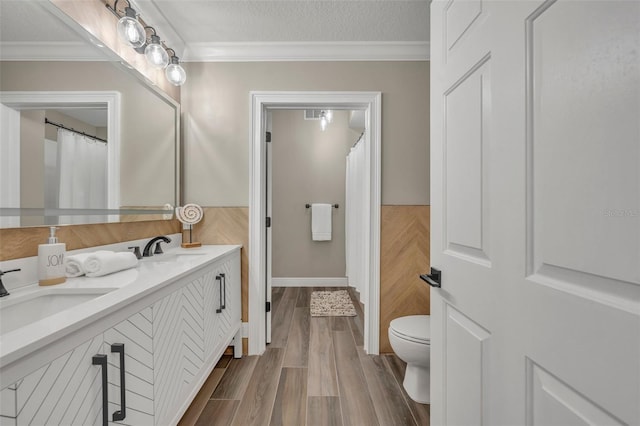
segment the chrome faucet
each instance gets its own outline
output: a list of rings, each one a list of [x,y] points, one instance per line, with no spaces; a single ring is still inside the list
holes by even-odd
[[[153,238],[145,245],[142,256],[145,257],[149,257],[155,254],[162,254],[163,252],[160,246],[161,242],[170,243],[171,239],[165,236],[158,236]],[[151,251],[155,243],[155,249],[153,253]]]
[[[4,297],[9,295],[10,293],[7,291],[2,282],[2,276],[7,273],[21,271],[20,267],[19,269],[15,269],[4,271],[0,270],[0,297]]]

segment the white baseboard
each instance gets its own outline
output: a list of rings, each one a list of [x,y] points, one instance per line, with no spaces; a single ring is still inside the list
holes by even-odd
[[[320,277],[284,277],[278,278],[274,277],[272,280],[272,287],[347,287],[348,283],[348,279],[345,277],[330,277],[326,278]]]

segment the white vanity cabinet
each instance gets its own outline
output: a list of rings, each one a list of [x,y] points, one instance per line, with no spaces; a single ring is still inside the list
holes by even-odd
[[[233,339],[237,337],[238,347],[241,348],[240,285],[240,256],[235,256],[215,265],[186,286],[159,301],[152,306],[153,316],[154,362],[155,406],[155,425],[176,424],[202,383],[202,377],[206,378],[215,364],[220,358]]]
[[[1,391],[2,411],[0,418],[1,425],[93,425],[100,426],[102,422],[102,387],[100,367],[92,365],[92,356],[102,352],[104,335],[100,334],[25,376],[17,382]]]
[[[141,425],[169,425],[177,423],[228,346],[234,342],[236,356],[241,356],[240,267],[239,249],[234,251],[186,275],[133,303],[137,312],[131,314],[131,307],[128,316],[106,320],[111,326],[79,344],[76,340],[73,349],[28,372],[20,379],[0,392],[0,425],[104,425],[103,396],[103,367],[93,363],[105,362],[108,394],[107,424]],[[126,415],[120,420],[114,420],[113,415],[117,412]],[[124,361],[124,387],[121,381],[121,368]],[[73,342],[74,333],[64,338]],[[122,405],[124,396],[124,414]]]

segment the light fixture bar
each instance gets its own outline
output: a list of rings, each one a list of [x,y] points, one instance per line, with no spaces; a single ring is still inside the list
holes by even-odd
[[[186,80],[186,73],[180,64],[179,59],[175,54],[175,50],[165,45],[161,40],[155,28],[147,25],[143,19],[139,16],[131,6],[129,0],[124,0],[127,4],[124,10],[124,16],[117,9],[117,5],[120,0],[115,0],[112,7],[107,1],[105,4],[106,8],[119,19],[118,24],[118,33],[121,39],[132,47],[137,52],[144,55],[151,66],[160,69],[164,69],[167,80],[172,84],[176,86],[181,86]],[[152,34],[147,39],[147,30],[151,30]],[[174,53],[170,56],[168,52],[169,50]]]

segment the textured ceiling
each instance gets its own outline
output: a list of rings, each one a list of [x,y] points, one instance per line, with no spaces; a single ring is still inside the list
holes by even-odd
[[[163,40],[185,60],[325,60],[376,59],[389,60],[409,58],[423,60],[428,56],[429,26],[429,0],[293,0],[289,1],[251,0],[218,1],[214,0],[131,0],[132,4],[148,24],[155,27]],[[39,43],[52,52],[55,43],[68,46],[74,42],[86,44],[76,33],[43,8],[40,0],[0,0],[0,49],[11,47],[11,53],[20,55],[20,43],[32,48]]]
[[[299,1],[232,1],[150,0],[186,44],[209,42],[282,42],[401,41],[429,41],[429,1]]]

